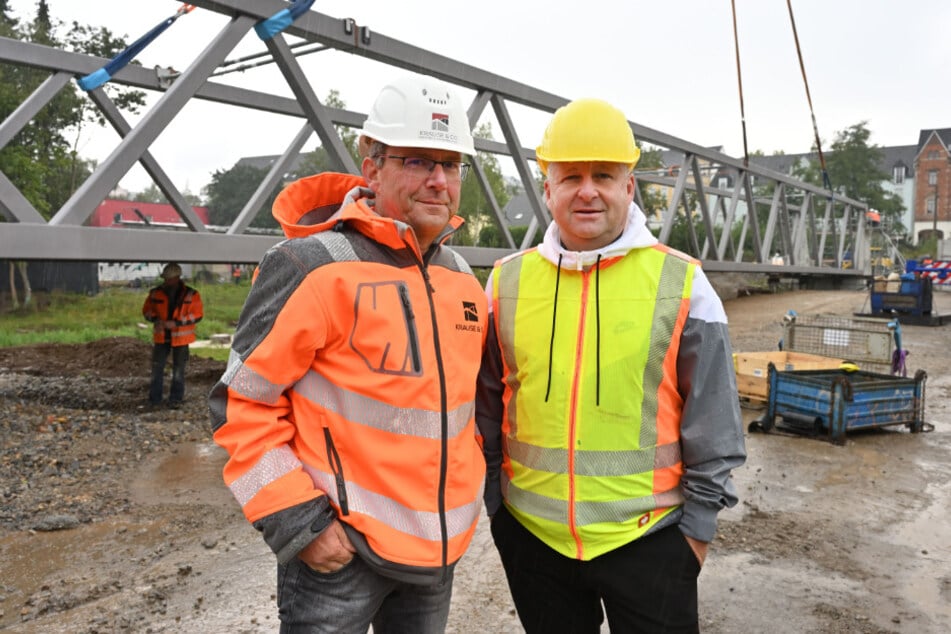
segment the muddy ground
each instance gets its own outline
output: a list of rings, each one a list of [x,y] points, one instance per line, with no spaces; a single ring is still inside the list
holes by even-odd
[[[276,632],[273,558],[220,481],[224,453],[211,442],[204,396],[223,370],[223,364],[193,357],[189,370],[187,404],[182,410],[144,410],[150,346],[128,338],[78,346],[49,346],[0,350],[0,632]],[[941,633],[951,631],[951,368],[951,325],[936,328],[903,326],[909,368],[928,371],[926,420],[935,426],[931,433],[911,434],[903,427],[850,435],[843,446],[800,436],[748,433],[748,463],[734,474],[742,503],[721,515],[720,529],[700,578],[701,620],[703,632],[862,632]],[[778,346],[784,312],[850,314],[868,309],[865,291],[800,291],[739,297],[725,301],[736,351],[773,351]],[[485,521],[458,569],[449,632],[520,632]],[[938,293],[940,312],[951,315],[951,293]],[[753,407],[743,408],[748,423],[761,413]]]

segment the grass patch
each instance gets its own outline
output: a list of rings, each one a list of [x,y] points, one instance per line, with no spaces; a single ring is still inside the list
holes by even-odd
[[[0,347],[12,347],[44,343],[86,343],[112,337],[132,337],[151,343],[151,325],[142,318],[142,308],[149,289],[112,286],[103,286],[99,295],[88,296],[58,292],[48,293],[36,293],[28,306],[0,313]],[[204,318],[196,326],[197,339],[208,339],[212,334],[233,333],[240,312],[250,289],[249,285],[188,283],[201,293],[204,309]],[[228,349],[193,348],[192,355],[227,360]]]

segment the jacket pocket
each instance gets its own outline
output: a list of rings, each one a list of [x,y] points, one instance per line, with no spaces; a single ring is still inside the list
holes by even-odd
[[[357,286],[354,320],[350,338],[350,346],[365,362],[369,370],[376,373],[409,376],[418,376],[422,374],[422,358],[414,308],[407,285],[399,280],[375,283],[362,283]]]

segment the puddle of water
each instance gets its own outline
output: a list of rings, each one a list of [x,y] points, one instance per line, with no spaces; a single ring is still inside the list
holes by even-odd
[[[48,532],[15,532],[0,538],[0,567],[3,571],[2,583],[6,590],[5,610],[0,619],[0,630],[18,621],[18,611],[12,606],[20,606],[25,598],[34,594],[44,586],[64,581],[62,570],[77,570],[77,560],[90,567],[90,576],[96,576],[94,568],[108,558],[126,552],[130,558],[156,542],[161,533],[161,522],[140,525],[109,521],[80,525],[76,529]]]
[[[133,499],[138,502],[161,503],[199,503],[219,505],[235,505],[233,497],[224,484],[221,473],[227,458],[226,451],[212,442],[181,444],[174,454],[159,456],[144,464],[139,477],[132,483],[131,492]]]
[[[909,566],[904,570],[902,592],[907,599],[924,607],[935,617],[951,624],[951,604],[942,593],[943,586],[951,581],[951,483],[945,477],[940,481],[928,483],[923,494],[931,501],[926,508],[914,512],[914,520],[900,524],[895,532],[895,541],[909,545],[915,550],[914,560],[916,565]]]

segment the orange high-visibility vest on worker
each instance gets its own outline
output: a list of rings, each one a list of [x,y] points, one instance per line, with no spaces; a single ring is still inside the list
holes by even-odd
[[[223,476],[249,520],[259,528],[281,563],[291,560],[313,537],[307,504],[324,495],[362,558],[383,574],[405,579],[436,581],[463,554],[474,533],[481,506],[485,467],[474,423],[474,390],[485,334],[487,302],[483,289],[459,255],[439,246],[461,222],[456,218],[427,254],[420,253],[409,225],[376,214],[368,204],[362,178],[325,172],[290,184],[275,201],[274,212],[289,237],[303,237],[274,246],[259,264],[264,274],[255,281],[242,317],[254,320],[255,328],[238,328],[228,369],[211,394],[214,440],[230,452]],[[315,350],[312,358],[292,352],[299,347]]]
[[[151,323],[170,320],[174,321],[175,325],[171,330],[161,329],[153,330],[153,343],[158,344],[168,343],[167,333],[170,333],[170,341],[173,348],[193,343],[196,339],[196,324],[203,318],[203,307],[200,295],[195,289],[180,283],[175,293],[175,297],[170,297],[167,289],[161,286],[151,289],[145,301],[142,309],[143,317]]]

